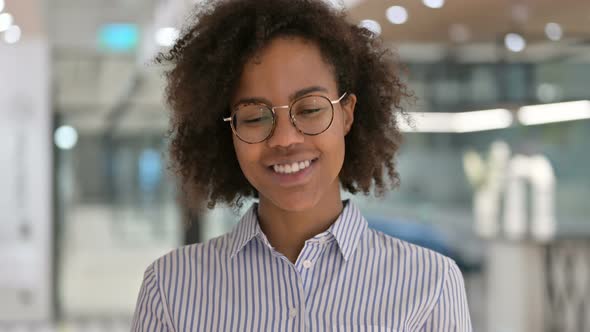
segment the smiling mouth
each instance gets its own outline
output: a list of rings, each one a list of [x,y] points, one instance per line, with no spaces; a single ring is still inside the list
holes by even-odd
[[[292,174],[297,173],[306,169],[311,166],[311,164],[315,162],[317,158],[316,159],[300,161],[287,164],[278,164],[268,167],[276,173],[281,174]]]

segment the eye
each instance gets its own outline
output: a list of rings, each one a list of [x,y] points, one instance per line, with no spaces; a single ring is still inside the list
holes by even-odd
[[[245,125],[254,125],[272,123],[273,119],[272,115],[268,114],[253,114],[250,116],[243,117],[243,116],[238,117],[239,122]]]
[[[272,112],[266,107],[254,104],[249,104],[241,107],[236,113],[236,118],[239,123],[245,125],[256,125],[265,124],[273,121],[273,116]]]
[[[299,114],[306,115],[308,115],[319,112],[322,110],[318,108],[314,108],[316,109],[305,109],[299,112]]]
[[[259,117],[257,118],[249,119],[245,119],[241,122],[248,124],[260,122],[264,120],[264,118],[263,117]]]
[[[318,107],[312,107],[308,108],[305,108],[297,111],[295,115],[295,117],[302,119],[314,119],[318,117],[322,117],[326,112],[326,108]]]

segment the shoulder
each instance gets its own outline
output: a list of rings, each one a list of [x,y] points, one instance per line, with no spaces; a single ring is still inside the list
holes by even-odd
[[[419,263],[417,267],[429,268],[446,272],[455,264],[454,260],[444,255],[430,249],[419,246],[391,236],[368,227],[364,240],[369,248],[377,251],[381,251],[392,259],[406,261],[414,263]]]
[[[399,276],[399,278],[416,287],[423,287],[430,290],[428,297],[433,298],[441,291],[449,274],[458,269],[454,260],[437,252],[402,240],[388,235],[373,229],[369,228],[363,240],[365,247],[374,252],[375,256],[381,257],[383,264],[383,273],[388,273]]]
[[[381,273],[393,276],[391,284],[395,290],[393,294],[401,294],[402,297],[410,293],[414,300],[410,301],[413,325],[416,330],[425,331],[472,331],[463,276],[459,268],[454,260],[432,250],[398,239],[375,230],[369,229],[364,240],[378,255],[386,257]]]
[[[393,289],[392,293],[404,297],[406,293],[411,295],[413,299],[409,304],[414,308],[411,312],[415,315],[414,320],[421,324],[433,311],[437,305],[444,305],[444,300],[448,298],[449,294],[464,293],[462,275],[454,260],[434,251],[393,237],[376,230],[369,228],[363,240],[363,246],[369,249],[368,256],[381,257],[380,273],[386,278],[391,278],[389,283]]]
[[[188,269],[192,270],[210,262],[210,261],[217,260],[227,255],[229,244],[230,234],[223,235],[204,242],[187,245],[174,249],[154,260],[147,269],[156,275],[158,279],[164,280],[173,278],[184,273]]]

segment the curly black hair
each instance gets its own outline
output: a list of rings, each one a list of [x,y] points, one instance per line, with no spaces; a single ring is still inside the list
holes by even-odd
[[[345,138],[345,160],[339,176],[342,187],[353,194],[360,191],[368,195],[373,185],[378,195],[400,183],[394,159],[402,140],[397,114],[403,113],[402,102],[411,95],[400,76],[400,69],[395,54],[383,46],[381,40],[370,31],[347,21],[346,13],[331,6],[320,0],[217,0],[200,3],[190,22],[169,52],[159,54],[155,61],[172,65],[167,72],[166,100],[171,108],[170,150],[171,168],[179,177],[189,207],[197,207],[208,201],[207,207],[213,208],[218,202],[240,207],[242,198],[257,196],[256,191],[242,173],[233,147],[231,127],[220,119],[230,113],[230,98],[236,89],[244,64],[277,36],[298,36],[315,43],[326,61],[333,66],[339,92],[349,91],[357,96],[353,126]]]

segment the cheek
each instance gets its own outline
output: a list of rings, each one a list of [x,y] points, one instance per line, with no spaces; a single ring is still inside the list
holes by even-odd
[[[331,168],[341,168],[344,158],[345,149],[345,145],[344,136],[342,130],[341,123],[333,123],[338,126],[334,126],[333,130],[329,130],[324,133],[325,135],[321,141],[321,146],[320,148],[328,158],[330,163],[330,173],[337,171]],[[339,172],[340,170],[336,170]]]
[[[345,157],[345,132],[344,125],[342,117],[338,117],[333,124],[334,126],[330,132],[330,136],[331,148],[333,152],[331,157],[332,167],[334,167],[333,173],[339,174],[343,165]]]
[[[343,119],[341,113],[339,116],[335,116],[333,123],[329,129],[326,133],[328,138],[326,141],[331,145],[331,149],[337,154],[343,154],[344,152],[345,132]]]
[[[245,143],[234,137],[234,148],[239,165],[242,172],[250,184],[256,187],[256,185],[260,183],[261,179],[260,177],[260,173],[262,169],[260,166],[260,157],[262,154],[262,144],[249,144]]]
[[[247,144],[240,141],[234,137],[233,141],[236,157],[240,165],[242,172],[246,175],[248,172],[248,166],[252,161],[252,152],[248,148]]]

